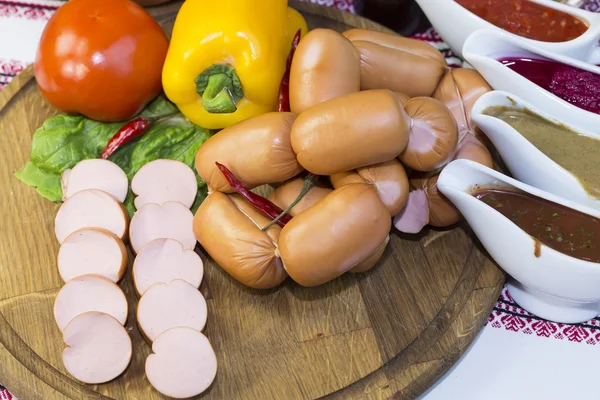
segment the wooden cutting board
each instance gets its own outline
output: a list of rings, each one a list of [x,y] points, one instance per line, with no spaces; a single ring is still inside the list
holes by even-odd
[[[210,390],[200,397],[210,399],[312,399],[325,396],[330,399],[353,399],[414,398],[433,384],[459,357],[485,323],[504,281],[503,273],[485,255],[466,225],[449,230],[428,230],[417,236],[394,234],[383,258],[371,272],[358,275],[347,274],[321,287],[304,288],[288,280],[278,288],[264,291],[250,289],[236,282],[198,249],[205,263],[206,279],[210,288],[208,321],[205,333],[215,349],[219,364],[217,377]],[[0,229],[2,236],[0,243],[0,381],[22,400],[79,399],[129,399],[152,400],[164,398],[150,386],[144,375],[144,362],[150,351],[137,330],[134,313],[137,303],[129,272],[121,286],[130,300],[130,315],[126,326],[133,340],[134,354],[130,367],[117,380],[101,385],[84,385],[71,378],[62,365],[61,356],[64,346],[52,314],[53,301],[62,284],[55,261],[59,247],[52,231],[58,205],[43,199],[13,176],[29,157],[32,134],[47,118],[58,113],[40,96],[32,71],[29,67],[0,93]],[[349,14],[307,3],[292,3],[305,15],[311,28],[326,27],[341,31],[354,26],[386,31],[382,26]],[[170,33],[180,2],[149,9],[166,30]]]

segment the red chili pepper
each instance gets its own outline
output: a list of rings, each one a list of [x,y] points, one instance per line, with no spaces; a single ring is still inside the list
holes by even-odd
[[[139,117],[132,120],[119,129],[107,143],[101,154],[101,159],[106,159],[112,155],[118,148],[134,139],[143,135],[150,127],[154,123],[160,120],[168,119],[175,115],[179,114],[179,112],[157,117]]]
[[[280,216],[284,211],[279,207],[267,199],[257,194],[252,192],[226,167],[218,162],[215,163],[233,189],[264,215],[273,220]],[[284,214],[276,223],[282,227],[293,218],[288,214]]]
[[[121,127],[113,137],[109,141],[105,147],[101,155],[101,159],[106,159],[112,155],[119,147],[135,138],[144,134],[150,128],[150,121],[147,119],[142,117],[138,117]]]
[[[278,101],[278,112],[290,112],[289,97],[289,83],[291,66],[293,57],[301,37],[301,30],[298,30],[295,35],[292,42],[291,49],[288,56],[286,63],[286,69],[282,78],[280,86]]]

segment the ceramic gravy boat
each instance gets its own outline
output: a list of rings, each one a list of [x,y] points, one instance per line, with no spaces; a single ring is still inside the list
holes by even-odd
[[[463,50],[464,57],[480,73],[493,89],[507,91],[544,110],[552,110],[553,115],[569,115],[570,119],[578,121],[578,127],[583,130],[593,132],[600,126],[600,115],[577,107],[542,88],[501,63],[498,59],[509,56],[539,58],[551,60],[594,73],[600,74],[600,67],[590,65],[578,60],[549,52],[506,33],[488,30],[481,30],[473,33],[466,41]]]
[[[441,173],[438,182],[438,189],[458,208],[490,255],[513,279],[508,284],[508,289],[512,297],[521,307],[542,318],[563,323],[574,323],[583,322],[600,315],[600,264],[581,260],[568,256],[542,244],[538,258],[534,253],[535,243],[532,237],[497,211],[472,195],[471,190],[478,188],[516,189],[595,217],[600,217],[600,211],[595,210],[520,182],[482,165],[468,160],[456,160],[447,165]]]
[[[600,64],[600,50],[599,46],[600,30],[600,15],[551,0],[529,0],[547,7],[567,13],[586,22],[589,27],[582,35],[572,40],[563,42],[544,42],[525,38],[505,31],[470,12],[453,0],[416,0],[435,29],[457,55],[462,56],[464,42],[470,34],[479,29],[490,29],[502,32],[529,42],[554,53],[560,53],[591,64]]]
[[[533,105],[518,97],[504,91],[493,91],[485,94],[478,99],[472,109],[471,119],[486,135],[492,142],[510,171],[511,175],[520,181],[546,191],[569,199],[600,211],[600,200],[594,198],[587,193],[577,178],[538,149],[515,129],[503,120],[483,113],[485,109],[491,106],[504,106],[521,109],[526,108],[545,119],[565,125],[578,132],[594,138],[600,139],[600,135],[590,131],[586,131],[577,127],[579,123],[564,109],[544,110]]]

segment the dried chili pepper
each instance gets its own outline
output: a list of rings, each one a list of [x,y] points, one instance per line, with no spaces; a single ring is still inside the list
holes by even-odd
[[[288,214],[280,215],[284,213],[282,209],[267,199],[257,194],[252,192],[226,167],[218,162],[214,162],[220,171],[221,171],[231,187],[258,210],[267,217],[273,219],[280,217],[277,224],[283,227],[286,223],[290,221],[292,217]]]
[[[289,83],[291,66],[294,54],[300,40],[301,36],[301,30],[299,29],[296,33],[292,41],[291,49],[288,55],[286,62],[286,69],[282,78],[280,86],[278,101],[278,112],[290,112],[289,95]]]
[[[154,123],[160,120],[167,119],[179,113],[179,112],[174,113],[159,117],[139,117],[132,120],[119,129],[107,143],[101,154],[101,159],[106,159],[112,155],[118,148],[134,139],[143,135],[150,127]]]

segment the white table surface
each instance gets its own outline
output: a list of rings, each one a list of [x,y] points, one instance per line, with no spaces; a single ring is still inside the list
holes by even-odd
[[[574,326],[549,323],[531,316],[510,302],[504,292],[490,321],[482,330],[474,342],[455,366],[427,392],[419,399],[426,400],[467,400],[572,399],[578,397],[590,399],[600,399],[600,386],[595,385],[600,368],[597,361],[600,357],[600,320],[595,320],[586,325]],[[61,1],[45,0],[20,1],[14,0],[0,0],[0,89],[20,67],[30,64],[34,59],[36,46],[46,21],[52,13],[52,8],[61,5]],[[451,65],[460,65],[460,60],[456,59],[433,32],[429,31],[419,38],[427,39],[442,51]],[[597,10],[600,0],[589,0],[588,9]],[[0,391],[0,400],[12,398],[8,393]],[[38,10],[39,5],[46,7]],[[584,0],[573,0],[579,3]]]

